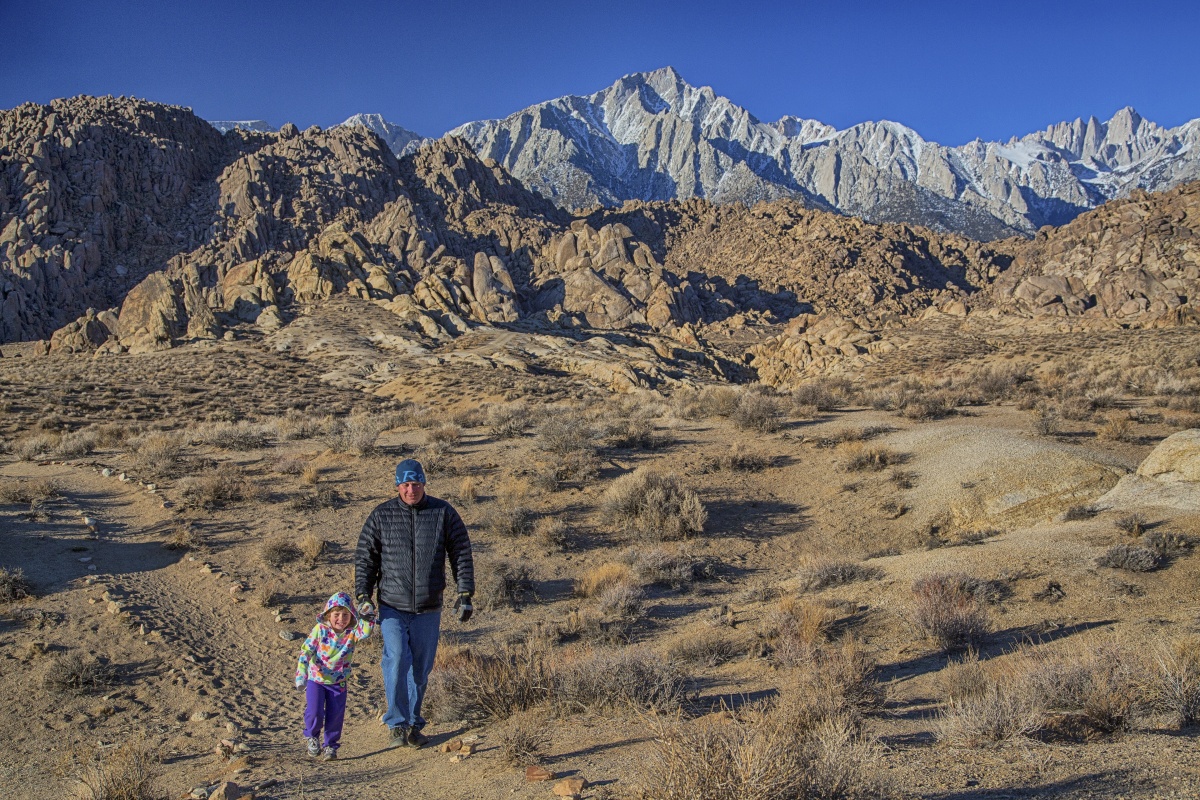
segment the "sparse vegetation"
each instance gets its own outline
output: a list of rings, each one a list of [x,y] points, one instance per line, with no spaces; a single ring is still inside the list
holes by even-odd
[[[288,539],[272,539],[263,543],[260,550],[260,556],[265,565],[274,568],[279,568],[299,560],[303,555],[299,547]]]
[[[23,571],[19,568],[12,569],[5,567],[0,567],[0,603],[8,603],[34,596],[32,587],[25,577]]]
[[[234,465],[224,464],[212,471],[198,476],[190,476],[181,480],[179,484],[180,496],[192,506],[208,509],[220,508],[232,504],[257,498],[260,494],[258,487],[247,479]]]
[[[503,559],[477,564],[475,573],[476,587],[475,602],[483,610],[493,610],[503,608],[519,608],[534,597],[534,578],[531,568],[526,564]]]
[[[641,534],[652,540],[678,539],[702,532],[708,515],[696,493],[682,487],[677,478],[640,467],[633,472],[617,478],[603,495],[601,503],[605,511],[613,515],[618,525],[626,531]]]
[[[89,691],[106,687],[112,684],[116,678],[116,671],[107,661],[93,656],[85,656],[75,652],[70,652],[52,659],[43,677],[43,685],[45,689],[57,693],[83,694]]]
[[[990,630],[990,622],[984,604],[971,589],[971,579],[964,575],[939,573],[930,575],[917,581],[913,586],[914,604],[912,610],[912,621],[917,630],[937,644],[941,649],[949,651],[964,649],[981,641]]]
[[[156,784],[160,770],[160,760],[142,741],[130,741],[111,751],[99,751],[80,766],[77,776],[81,789],[81,796],[87,800],[162,800],[166,795],[157,789]]]
[[[833,586],[838,586],[857,581],[875,579],[882,576],[882,572],[878,568],[851,561],[827,558],[811,558],[798,572],[800,589],[811,591]]]
[[[523,711],[515,714],[508,718],[500,729],[501,751],[505,761],[511,766],[520,767],[541,764],[545,759],[545,750],[549,743],[549,732],[545,714],[531,711]]]
[[[1159,554],[1150,548],[1125,544],[1118,544],[1107,549],[1096,561],[1099,566],[1136,572],[1149,572],[1159,568],[1161,560]]]

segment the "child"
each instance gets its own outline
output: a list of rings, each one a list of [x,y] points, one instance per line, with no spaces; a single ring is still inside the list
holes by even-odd
[[[343,724],[347,695],[347,678],[351,669],[354,650],[357,642],[368,637],[376,626],[376,612],[369,602],[364,602],[357,611],[349,593],[339,592],[329,598],[312,631],[302,646],[295,675],[295,687],[306,689],[306,707],[304,717],[304,734],[307,740],[307,751],[310,756],[320,756],[326,761],[336,759]],[[324,749],[318,736],[324,726]]]

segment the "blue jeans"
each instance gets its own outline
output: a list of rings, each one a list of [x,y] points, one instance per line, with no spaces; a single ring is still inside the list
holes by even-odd
[[[390,728],[405,726],[420,729],[427,723],[420,713],[427,686],[428,676],[433,666],[440,632],[441,610],[414,614],[400,611],[381,603],[379,607],[379,615],[383,644],[381,667],[388,707],[382,721]]]

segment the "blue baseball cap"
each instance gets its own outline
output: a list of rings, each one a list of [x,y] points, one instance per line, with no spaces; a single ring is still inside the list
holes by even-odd
[[[424,484],[426,481],[426,477],[420,462],[414,459],[406,459],[398,464],[396,468],[396,485],[409,482],[418,482]]]

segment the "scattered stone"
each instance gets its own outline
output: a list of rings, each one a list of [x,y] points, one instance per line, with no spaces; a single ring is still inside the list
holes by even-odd
[[[197,711],[192,713],[189,719],[192,722],[202,722],[209,719],[211,715],[205,711]]]
[[[559,797],[578,798],[582,793],[587,784],[583,778],[574,777],[562,779],[553,785],[552,792]]]
[[[470,755],[475,752],[477,747],[477,743],[464,743],[460,746],[460,752],[465,755]]]
[[[526,766],[525,777],[526,782],[543,782],[552,780],[556,777],[554,773],[540,766]]]
[[[91,561],[93,557],[87,556],[77,559],[82,563],[87,563]]]
[[[292,631],[285,630],[279,632],[279,637],[285,641],[292,641],[301,638],[301,635],[297,633]]]
[[[439,747],[439,751],[442,753],[453,753],[459,751],[463,745],[463,739],[454,739],[443,743]]]
[[[123,472],[118,475],[118,479],[123,482],[129,482],[129,476]]]
[[[102,477],[111,477],[113,474],[113,470],[110,468],[105,468],[101,471]]]
[[[210,788],[207,786],[198,786],[190,790],[189,797],[195,800],[207,800],[210,795]]]
[[[236,783],[227,781],[217,785],[208,796],[208,800],[239,800],[242,796],[242,790]]]

